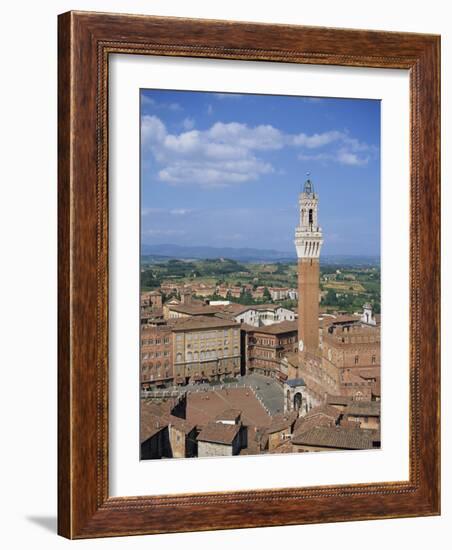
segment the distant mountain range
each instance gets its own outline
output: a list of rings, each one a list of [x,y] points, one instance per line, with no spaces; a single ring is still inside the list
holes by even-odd
[[[280,262],[284,263],[296,261],[296,256],[295,251],[291,252],[284,252],[271,249],[238,248],[226,247],[196,246],[186,246],[174,244],[162,244],[158,245],[142,244],[141,249],[142,261],[156,260],[181,259],[187,260],[192,259],[208,259],[225,258],[243,262]],[[377,256],[353,255],[327,255],[321,257],[321,263],[325,265],[379,265],[381,259]]]

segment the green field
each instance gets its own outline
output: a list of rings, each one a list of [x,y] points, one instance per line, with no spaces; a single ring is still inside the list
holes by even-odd
[[[179,283],[205,283],[211,285],[227,284],[231,286],[251,285],[255,288],[259,286],[297,288],[297,263],[248,263],[227,259],[183,260],[172,259],[163,261],[145,262],[141,268],[141,291],[158,289],[164,281],[173,281]],[[368,301],[372,303],[376,313],[380,313],[380,271],[379,267],[343,266],[321,266],[320,287],[322,293],[321,308],[327,311],[345,311],[350,313],[361,310],[364,302]],[[248,294],[234,300],[245,304],[271,302],[267,292],[265,300],[255,300]],[[292,308],[296,307],[296,300],[286,300],[281,304]]]

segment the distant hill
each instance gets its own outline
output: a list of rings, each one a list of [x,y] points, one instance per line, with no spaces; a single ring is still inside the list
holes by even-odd
[[[164,244],[158,245],[142,244],[141,249],[142,261],[149,261],[175,259],[205,259],[226,258],[243,262],[277,262],[286,263],[296,261],[295,249],[293,252],[286,252],[269,249],[239,248],[225,247],[197,246],[186,246],[174,244]],[[321,263],[325,265],[379,265],[380,258],[376,256],[331,255],[321,257]]]

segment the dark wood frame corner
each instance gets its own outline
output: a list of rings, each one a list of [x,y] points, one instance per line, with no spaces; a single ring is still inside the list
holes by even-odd
[[[61,535],[72,538],[236,528],[398,517],[437,515],[440,509],[440,424],[439,419],[440,367],[440,234],[440,130],[439,113],[440,37],[429,35],[352,30],[80,12],[70,12],[59,16],[58,173],[59,242],[58,393],[58,455],[58,530]],[[200,57],[296,63],[407,69],[410,73],[411,135],[410,232],[410,481],[201,494],[139,497],[109,497],[108,488],[108,181],[107,177],[108,143],[108,60],[111,53]]]

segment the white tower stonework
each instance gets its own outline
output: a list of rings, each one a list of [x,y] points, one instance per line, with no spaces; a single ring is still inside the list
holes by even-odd
[[[314,353],[318,352],[319,342],[319,279],[320,275],[319,262],[320,253],[323,241],[321,228],[318,224],[318,196],[314,191],[312,183],[309,179],[304,183],[303,191],[299,196],[300,220],[295,232],[295,243],[298,260],[298,325],[299,350]]]

